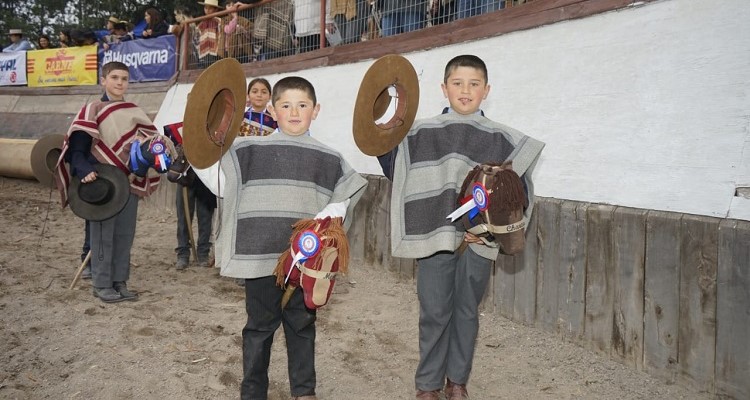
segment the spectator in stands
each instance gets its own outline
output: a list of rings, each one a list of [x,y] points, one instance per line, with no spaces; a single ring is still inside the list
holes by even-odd
[[[111,35],[114,31],[114,26],[115,24],[120,22],[120,20],[114,16],[110,16],[105,23],[106,29],[109,33]]]
[[[71,40],[70,37],[71,35],[70,30],[62,30],[58,33],[58,37],[59,43],[61,48],[64,48],[69,47],[74,45]]]
[[[95,32],[89,28],[85,28],[80,30],[76,29],[70,31],[70,41],[73,43],[69,46],[87,46],[97,44],[97,38]]]
[[[198,58],[203,67],[206,67],[220,58],[221,54],[219,47],[221,36],[224,32],[220,29],[223,24],[223,19],[218,17],[213,17],[201,21],[196,27],[195,33],[197,37],[197,46]],[[206,0],[206,2],[197,2],[203,6],[204,14],[208,15],[216,13],[222,9],[217,0]]]
[[[152,7],[150,7],[145,10],[144,17],[147,25],[142,34],[144,39],[154,38],[165,35],[169,32],[169,24],[164,20],[160,11]]]
[[[294,33],[294,5],[292,0],[274,0],[255,9],[254,27],[253,34],[253,60],[264,60],[294,54],[295,48],[292,44]]]
[[[321,30],[320,23],[320,13],[321,9],[320,0],[298,0],[294,2],[294,13],[295,35],[301,53],[319,49],[321,41],[320,34]],[[333,18],[330,14],[331,1],[326,1],[326,28],[330,31],[334,30]]]
[[[107,51],[113,43],[114,44],[132,40],[134,39],[133,33],[128,31],[128,25],[127,21],[121,21],[113,25],[112,34],[105,36],[103,41],[102,46]]]
[[[227,9],[232,10],[231,19],[224,27],[224,32],[226,36],[225,45],[225,53],[226,57],[231,57],[236,59],[241,63],[246,63],[250,61],[252,54],[251,36],[253,29],[253,22],[246,18],[238,15],[238,10],[242,3],[236,2],[229,0],[227,3]]]
[[[378,7],[381,12],[382,36],[390,36],[417,30],[424,28],[427,2],[426,0],[378,0]]]
[[[49,36],[45,34],[41,34],[43,35],[40,35],[38,41],[38,45],[37,47],[39,50],[48,49],[54,48],[51,43]]]
[[[33,50],[33,47],[29,41],[23,38],[23,33],[21,29],[10,29],[8,33],[10,38],[11,44],[7,46],[3,49],[3,52],[12,52]]]

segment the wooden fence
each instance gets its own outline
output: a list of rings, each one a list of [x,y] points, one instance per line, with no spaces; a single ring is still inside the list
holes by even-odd
[[[666,380],[683,382],[723,398],[750,399],[750,222],[545,198],[539,198],[527,232],[527,246],[523,255],[498,257],[483,307],[515,321],[557,334],[564,340],[568,340]],[[381,176],[366,176],[369,182],[367,191],[355,209],[354,221],[349,233],[353,258],[370,267],[382,267],[403,279],[414,280],[415,261],[390,256],[390,182]]]

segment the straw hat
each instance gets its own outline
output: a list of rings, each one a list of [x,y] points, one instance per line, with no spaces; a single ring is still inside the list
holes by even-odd
[[[113,16],[110,16],[107,21],[111,22],[115,24],[121,22],[119,19]]]
[[[9,29],[8,34],[9,35],[23,35],[23,31],[20,29]]]
[[[214,63],[210,67],[203,71],[195,83],[189,95],[184,115],[183,138],[183,145],[184,153],[190,164],[196,168],[205,169],[216,163],[229,148],[238,134],[243,117],[246,98],[245,89],[245,75],[239,62],[232,58],[226,58]]]
[[[415,70],[407,59],[399,55],[387,55],[379,59],[369,68],[361,82],[354,109],[353,124],[353,132],[355,143],[363,153],[373,156],[380,156],[395,148],[404,138],[413,124],[416,115],[419,102],[419,83]]]
[[[208,0],[204,2],[198,2],[198,4],[205,5],[213,6],[219,8],[219,9],[223,9],[223,7],[219,5],[218,0]]]
[[[60,134],[51,134],[40,139],[33,145],[30,157],[32,171],[37,180],[44,185],[52,188],[56,187],[55,183],[54,174],[55,168],[60,155],[64,139],[64,135]]]
[[[80,179],[72,179],[69,191],[69,205],[74,214],[84,219],[92,221],[101,221],[111,218],[123,209],[128,201],[130,190],[128,176],[117,167],[107,164],[94,164],[98,179],[88,183],[81,183]]]

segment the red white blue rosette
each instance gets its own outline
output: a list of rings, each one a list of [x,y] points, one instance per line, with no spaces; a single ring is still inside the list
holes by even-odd
[[[289,270],[285,279],[285,284],[286,284],[293,268],[295,267],[299,268],[301,263],[303,263],[308,259],[314,257],[319,252],[321,245],[320,239],[317,233],[312,230],[305,230],[300,235],[297,241],[297,247],[299,248],[299,252],[295,253],[293,247],[292,250],[293,258],[291,267]]]
[[[165,144],[162,139],[154,139],[150,144],[149,150],[155,159],[154,164],[155,162],[154,169],[162,173],[167,171],[171,163],[171,160],[167,154],[167,149]]]
[[[452,212],[445,218],[450,218],[452,223],[453,222],[468,212],[470,219],[474,217],[481,212],[485,211],[489,204],[489,196],[487,191],[483,184],[479,182],[475,182],[472,187],[472,195],[462,199],[462,205]]]

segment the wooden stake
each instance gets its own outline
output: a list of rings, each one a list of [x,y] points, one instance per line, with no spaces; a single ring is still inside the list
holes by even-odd
[[[89,250],[85,258],[80,266],[77,270],[73,280],[69,287],[69,289],[73,289],[77,283],[86,265],[91,258],[91,250]]]

